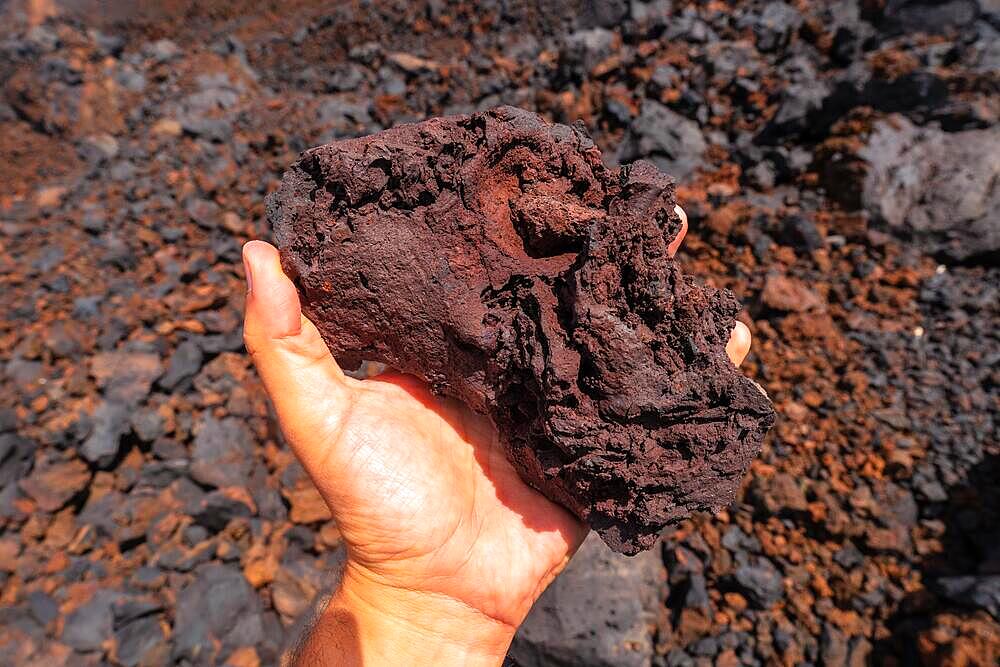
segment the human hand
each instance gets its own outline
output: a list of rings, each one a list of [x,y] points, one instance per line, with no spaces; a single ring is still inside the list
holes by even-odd
[[[290,445],[329,507],[346,544],[347,558],[341,584],[299,651],[298,664],[435,664],[500,665],[514,633],[541,592],[564,567],[588,530],[577,518],[524,483],[506,458],[502,442],[491,421],[454,400],[436,397],[415,377],[390,372],[361,382],[343,374],[312,323],[302,315],[297,289],[282,271],[276,249],[258,240],[243,247],[248,284],[244,338]],[[750,350],[750,330],[738,323],[726,351],[738,365]],[[675,253],[686,229],[686,215],[683,230],[670,249]]]

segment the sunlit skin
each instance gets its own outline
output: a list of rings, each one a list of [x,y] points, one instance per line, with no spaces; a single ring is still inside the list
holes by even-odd
[[[489,419],[452,400],[435,396],[415,377],[390,372],[361,382],[343,374],[312,323],[302,315],[297,289],[282,271],[275,247],[253,240],[242,250],[248,279],[244,340],[275,408],[284,435],[331,510],[348,550],[344,576],[328,607],[296,652],[295,664],[379,665],[422,664],[500,665],[513,634],[537,598],[578,548],[588,530],[578,519],[522,482],[504,455],[502,444]],[[734,363],[740,364],[750,349],[750,330],[738,323],[726,350]],[[684,225],[670,252],[676,251],[688,226],[681,210]]]

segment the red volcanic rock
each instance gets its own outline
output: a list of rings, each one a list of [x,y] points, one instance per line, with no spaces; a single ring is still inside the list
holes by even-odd
[[[725,347],[741,304],[730,292],[697,284],[668,256],[667,247],[680,230],[672,180],[646,161],[619,168],[606,167],[595,144],[580,129],[549,124],[536,114],[503,106],[485,113],[436,119],[310,149],[289,169],[267,208],[285,268],[301,289],[304,308],[338,359],[347,366],[371,359],[425,379],[438,393],[453,396],[491,417],[505,440],[508,456],[525,481],[587,521],[612,548],[630,554],[651,546],[662,528],[697,511],[719,508],[731,502],[739,482],[775,417],[767,397],[726,358]]]

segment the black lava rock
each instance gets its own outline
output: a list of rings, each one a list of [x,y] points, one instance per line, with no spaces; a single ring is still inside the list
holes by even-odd
[[[766,559],[760,559],[754,564],[750,564],[737,568],[733,575],[733,581],[739,591],[756,607],[762,609],[768,608],[784,597],[784,587],[781,573]]]

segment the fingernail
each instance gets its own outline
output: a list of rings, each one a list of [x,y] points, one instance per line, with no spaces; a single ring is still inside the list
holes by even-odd
[[[687,215],[684,209],[679,205],[675,205],[675,211],[681,219],[683,223],[687,223],[688,219]]]
[[[250,262],[247,259],[245,251],[242,256],[245,273],[245,277],[247,288],[247,292],[249,295],[252,291],[253,283],[253,276]]]

